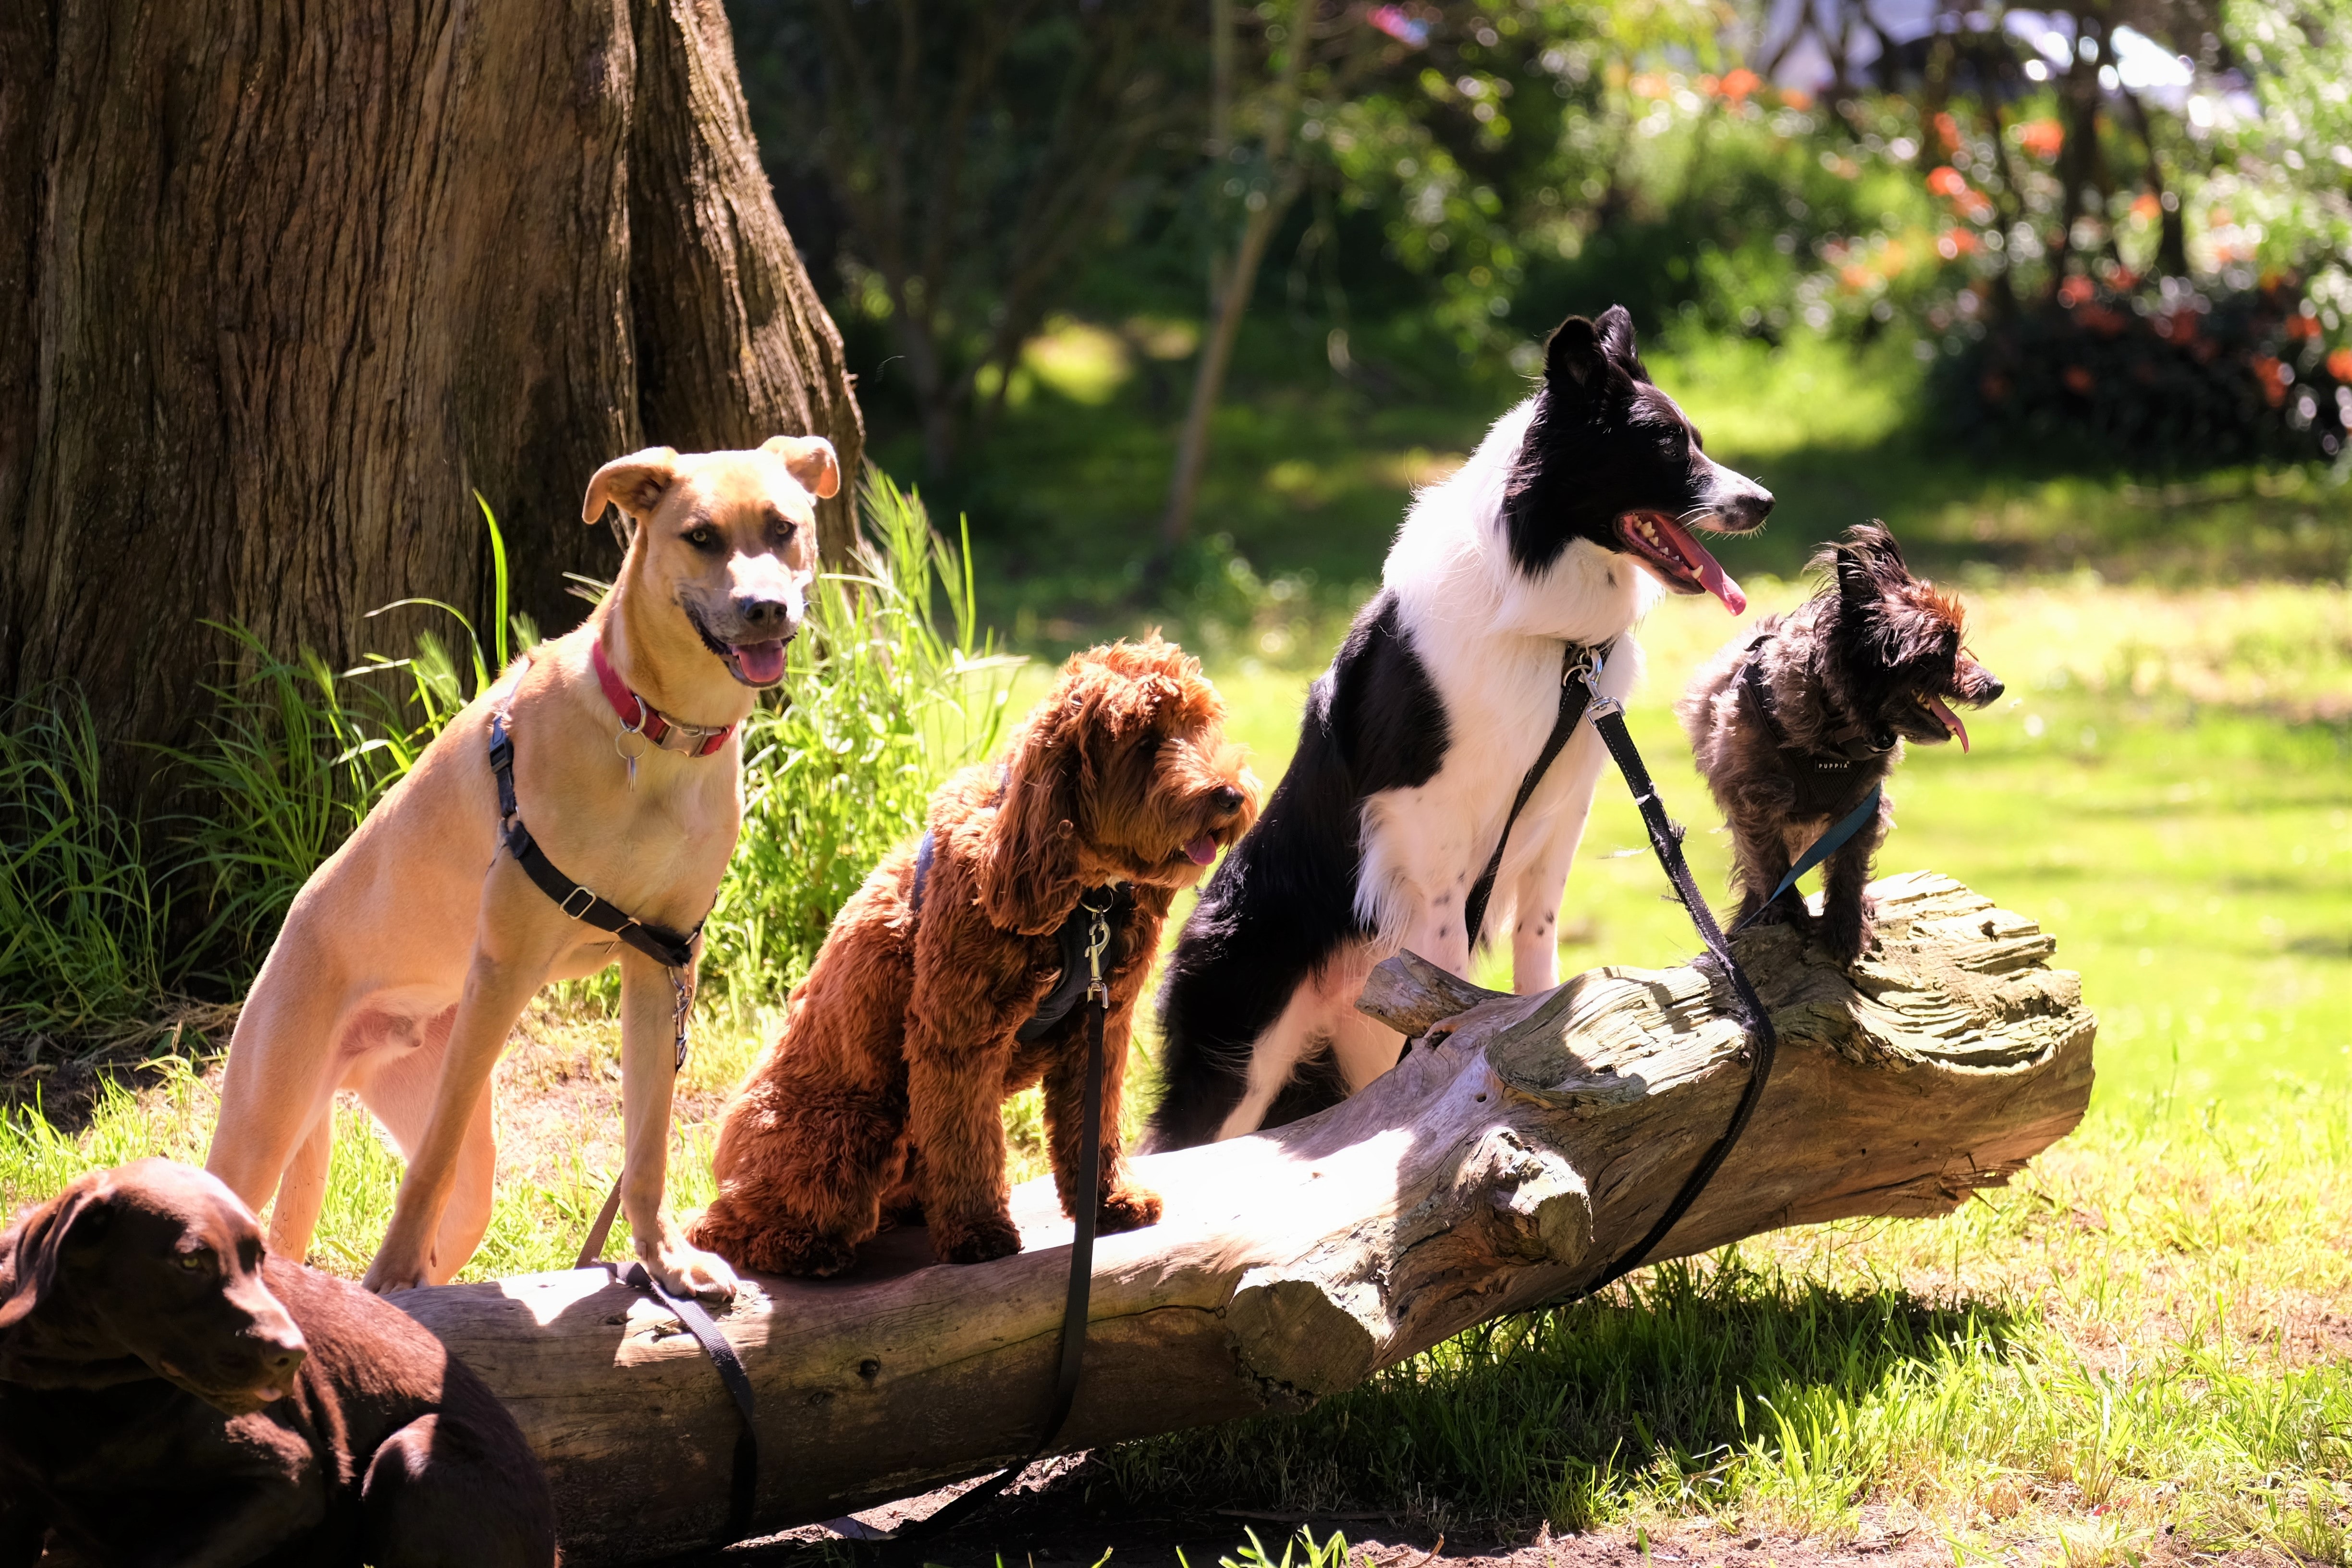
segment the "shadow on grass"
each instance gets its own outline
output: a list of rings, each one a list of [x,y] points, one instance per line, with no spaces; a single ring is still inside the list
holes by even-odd
[[[1749,1267],[1735,1253],[1722,1262],[1671,1262],[1592,1300],[1489,1322],[1297,1416],[1268,1417],[1126,1445],[1096,1458],[1130,1506],[1249,1507],[1282,1514],[1381,1510],[1470,1525],[1547,1518],[1558,1531],[1593,1523],[1634,1483],[1704,1496],[1737,1455],[1783,1442],[1788,1414],[1831,1420],[1961,1356],[2009,1360],[2026,1319],[2015,1307],[1986,1301],[1932,1302],[1895,1288],[1853,1293]]]

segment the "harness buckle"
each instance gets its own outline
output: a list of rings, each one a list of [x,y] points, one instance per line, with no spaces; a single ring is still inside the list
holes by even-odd
[[[583,885],[575,885],[572,892],[563,899],[559,905],[561,911],[575,921],[583,920],[597,900],[598,897],[592,889]],[[576,910],[572,907],[575,900],[583,900]]]

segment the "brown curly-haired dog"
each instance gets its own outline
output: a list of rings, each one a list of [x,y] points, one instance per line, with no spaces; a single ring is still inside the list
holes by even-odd
[[[1223,732],[1223,703],[1193,658],[1158,638],[1078,653],[1014,734],[1008,757],[960,773],[931,803],[931,858],[915,909],[917,843],[894,850],[844,907],[774,1039],[725,1111],[715,1159],[719,1195],[689,1229],[696,1243],[756,1271],[823,1276],[843,1270],[884,1219],[925,1216],[940,1259],[971,1264],[1019,1252],[1022,1240],[1011,1216],[1000,1102],[1042,1079],[1054,1173],[1065,1212],[1075,1215],[1087,1049],[1083,1005],[1028,1044],[1015,1039],[1063,968],[1057,933],[1087,889],[1117,885],[1125,911],[1108,953],[1098,1226],[1108,1232],[1155,1224],[1160,1199],[1131,1183],[1118,1128],[1132,1013],[1172,900],[1255,820],[1256,784]]]

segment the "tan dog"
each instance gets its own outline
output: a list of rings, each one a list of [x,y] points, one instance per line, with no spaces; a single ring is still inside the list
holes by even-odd
[[[760,689],[779,683],[816,563],[814,499],[837,493],[838,462],[824,439],[776,437],[756,450],[691,455],[653,447],[608,463],[590,481],[582,515],[593,524],[614,503],[637,523],[613,590],[579,629],[540,647],[460,715],[299,894],[236,1026],[208,1168],[257,1210],[275,1192],[269,1246],[289,1259],[303,1258],[326,1191],[336,1089],[353,1088],[409,1159],[385,1239],[364,1282],[378,1292],[446,1281],[473,1255],[490,1216],[496,1152],[488,1081],[516,1019],[542,985],[621,963],[625,1153],[622,1201],[641,1261],[672,1291],[730,1296],[735,1279],[723,1260],[689,1246],[663,1206],[679,993],[664,963],[573,918],[531,879],[502,837],[499,795],[488,752],[495,709],[505,703],[519,818],[560,872],[647,925],[693,932],[709,910],[740,826],[740,724]],[[616,710],[624,695],[656,710],[633,735]],[[624,692],[609,697],[592,657],[599,644]]]

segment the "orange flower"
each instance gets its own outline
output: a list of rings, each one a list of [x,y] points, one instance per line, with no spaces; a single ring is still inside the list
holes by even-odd
[[[1962,256],[1972,254],[1981,248],[1981,243],[1974,233],[1965,229],[1955,228],[1945,231],[1938,236],[1937,244],[1939,254],[1947,259],[1956,259]]]
[[[1968,190],[1967,180],[1958,170],[1948,165],[1935,168],[1927,177],[1927,187],[1931,194],[1947,198],[1957,198]]]
[[[1874,275],[1870,268],[1862,263],[1852,263],[1840,269],[1840,280],[1849,289],[1861,290],[1872,281]]]
[[[2292,374],[2281,361],[2273,357],[2258,355],[2252,360],[2264,398],[2269,406],[2275,408],[2282,406]]]
[[[2095,385],[2095,378],[2089,370],[2081,366],[2067,366],[2062,374],[2062,379],[2066,386],[2076,394],[2088,396]]]
[[[1934,130],[1939,142],[1947,151],[1957,151],[1960,144],[1960,136],[1955,118],[1948,112],[1938,112],[1933,119]]]
[[[2062,149],[2064,142],[2064,129],[2058,121],[2052,119],[2021,123],[2017,128],[2018,140],[2021,148],[2034,156],[2046,161],[2054,159]]]
[[[1722,96],[1735,101],[1743,100],[1756,92],[1762,86],[1761,79],[1757,74],[1744,67],[1735,68],[1722,77],[1718,85]]]
[[[1815,102],[1815,95],[1810,90],[1799,88],[1786,88],[1780,91],[1781,101],[1789,108],[1801,111],[1810,110]]]
[[[1670,96],[1673,90],[1672,79],[1664,73],[1649,72],[1634,76],[1628,86],[1636,96],[1652,99],[1662,99]]]
[[[2326,367],[2329,375],[2340,384],[2352,384],[2352,347],[2340,347],[2331,352],[2326,357]]]
[[[2091,299],[2094,291],[2092,283],[2088,279],[2079,275],[2070,275],[2062,281],[2056,293],[2060,303],[2070,308],[2083,304]]]
[[[2143,223],[2154,221],[2162,209],[2158,199],[2151,193],[2142,193],[2133,203],[2129,210],[2131,218]]]

